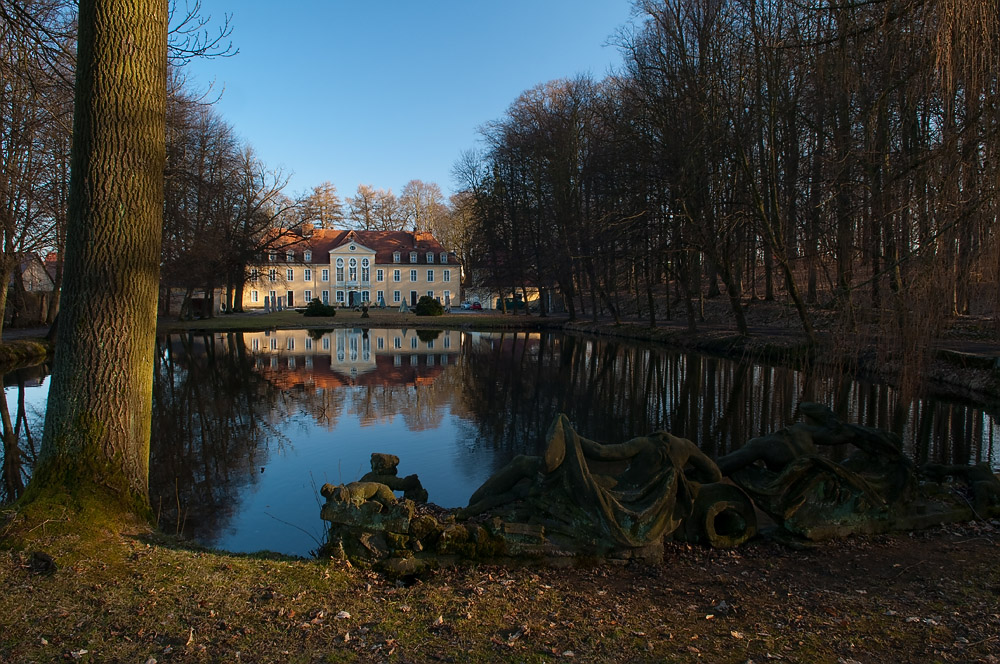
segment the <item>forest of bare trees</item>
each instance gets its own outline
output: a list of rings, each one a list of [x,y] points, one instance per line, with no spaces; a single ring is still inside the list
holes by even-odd
[[[485,126],[483,150],[464,155],[455,168],[474,204],[471,262],[487,279],[511,289],[529,284],[560,291],[570,316],[637,316],[653,325],[680,312],[694,331],[705,298],[720,297],[740,334],[749,334],[745,308],[755,298],[784,303],[808,340],[815,342],[814,318],[820,306],[847,328],[885,338],[929,339],[956,315],[1000,316],[1000,247],[996,225],[998,172],[998,5],[982,0],[884,0],[838,3],[808,0],[636,0],[634,26],[616,35],[625,62],[621,71],[600,81],[584,76],[542,84],[518,96],[503,117]]]

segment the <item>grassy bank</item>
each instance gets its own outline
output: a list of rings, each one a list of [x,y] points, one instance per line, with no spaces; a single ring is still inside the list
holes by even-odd
[[[293,310],[266,314],[260,313],[249,313],[221,315],[212,318],[187,321],[180,321],[173,319],[161,319],[159,326],[161,333],[185,330],[224,331],[256,331],[272,329],[321,329],[351,327],[396,327],[442,329],[538,329],[560,325],[565,318],[552,317],[542,319],[534,316],[512,315],[486,311],[476,312],[447,313],[441,316],[417,316],[412,313],[400,313],[397,309],[370,310],[368,318],[362,318],[362,313],[348,309],[338,310],[335,317],[307,317]]]
[[[41,339],[18,339],[0,343],[0,376],[16,368],[38,364],[48,358],[52,348],[51,343]]]
[[[0,552],[0,610],[7,628],[0,636],[1,661],[242,662],[610,661],[725,662],[769,661],[860,662],[995,661],[1000,654],[999,575],[996,561],[999,523],[936,530],[907,537],[855,538],[796,552],[766,540],[730,552],[669,544],[663,564],[562,569],[504,568],[482,565],[443,570],[404,583],[339,562],[235,555],[191,549],[145,533],[103,536],[99,549],[69,535],[46,535],[44,525],[17,549]],[[57,569],[50,568],[34,550],[51,554]]]

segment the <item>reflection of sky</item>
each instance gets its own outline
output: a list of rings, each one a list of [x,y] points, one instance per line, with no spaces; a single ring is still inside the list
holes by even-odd
[[[370,470],[370,455],[374,452],[393,454],[401,458],[397,474],[404,476],[416,473],[429,493],[430,501],[445,507],[464,506],[471,494],[492,472],[488,465],[463,474],[454,472],[465,445],[468,428],[446,407],[438,427],[415,431],[407,428],[401,415],[362,426],[359,420],[345,413],[338,420],[332,431],[318,425],[310,415],[301,413],[282,424],[280,430],[290,443],[277,450],[273,449],[252,493],[241,496],[241,505],[225,532],[212,542],[212,546],[234,551],[252,551],[263,549],[307,555],[322,538],[323,522],[317,518],[322,500],[318,492],[323,483],[339,484],[356,480]]]
[[[40,381],[35,379],[25,381],[24,397],[26,409],[30,417],[34,413],[43,413],[46,404],[49,385],[49,377],[47,376]],[[12,386],[4,386],[4,392],[12,420],[15,416],[18,405],[19,389],[16,384]]]

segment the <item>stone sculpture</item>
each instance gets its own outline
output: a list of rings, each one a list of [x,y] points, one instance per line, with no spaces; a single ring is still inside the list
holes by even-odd
[[[827,406],[804,402],[799,409],[807,420],[750,441],[744,447],[718,460],[720,470],[748,493],[758,507],[791,533],[815,540],[855,533],[875,533],[918,528],[975,517],[968,502],[947,497],[941,490],[941,483],[923,473],[903,454],[899,437],[889,432],[842,422]],[[982,504],[988,504],[992,486],[1000,483],[988,470],[976,475]],[[817,446],[851,446],[854,451],[839,463],[821,455]],[[952,468],[939,471],[939,475],[962,479],[968,472]]]
[[[324,485],[322,518],[332,523],[326,553],[388,566],[398,571],[450,556],[470,558],[527,557],[555,560],[596,557],[655,560],[661,556],[663,538],[675,532],[681,537],[721,546],[737,546],[757,532],[753,505],[738,487],[716,483],[722,478],[717,465],[691,442],[662,431],[618,444],[600,444],[575,433],[565,415],[559,415],[548,431],[546,452],[541,456],[519,456],[485,482],[473,495],[467,508],[458,511],[440,510],[426,504],[427,496],[416,476],[396,477],[397,456],[372,454],[372,471],[356,482],[340,486]],[[398,500],[392,490],[405,492]]]
[[[1000,515],[1000,481],[987,466],[915,466],[902,452],[899,438],[892,433],[843,422],[826,406],[805,402],[799,407],[806,420],[750,441],[744,447],[713,462],[690,441],[661,431],[616,444],[602,444],[577,434],[565,415],[558,415],[548,431],[543,455],[517,457],[491,477],[473,494],[464,510],[446,510],[431,504],[417,476],[397,477],[398,456],[372,453],[371,472],[349,485],[323,485],[322,519],[330,522],[329,540],[322,553],[371,564],[403,575],[447,560],[533,558],[551,562],[595,558],[659,560],[665,536],[722,547],[737,546],[757,533],[756,507],[787,531],[812,540],[841,535],[918,528],[944,522]],[[846,447],[853,451],[837,462],[819,452],[821,447]]]

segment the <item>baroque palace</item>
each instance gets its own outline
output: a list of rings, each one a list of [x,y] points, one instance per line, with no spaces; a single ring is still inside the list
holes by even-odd
[[[428,232],[313,229],[307,227],[295,241],[266,255],[266,264],[251,269],[250,278],[244,290],[243,309],[259,308],[276,303],[283,307],[303,306],[313,299],[340,306],[414,306],[421,296],[430,296],[445,306],[451,306],[460,297],[461,268],[454,253],[449,252]]]

